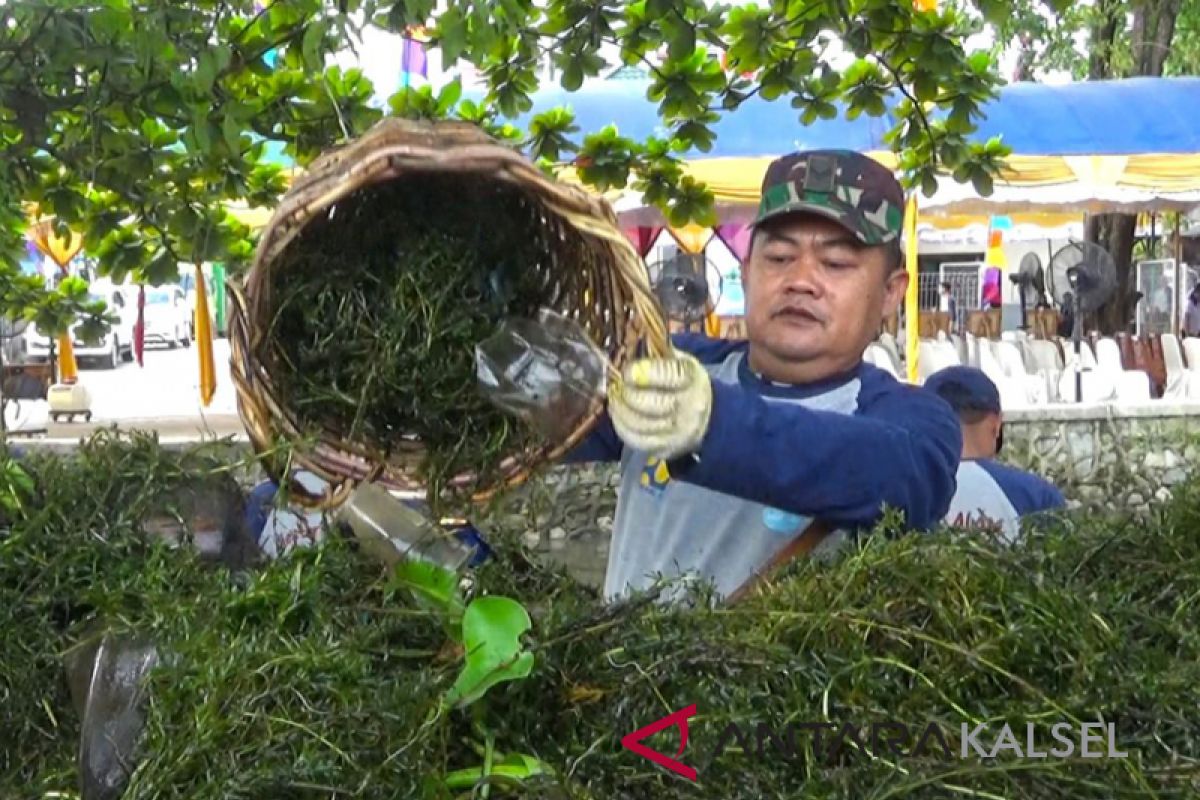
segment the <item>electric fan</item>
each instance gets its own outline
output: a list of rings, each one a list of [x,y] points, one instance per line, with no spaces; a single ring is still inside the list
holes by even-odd
[[[1097,311],[1111,296],[1116,288],[1116,267],[1111,255],[1101,246],[1088,242],[1072,242],[1059,250],[1051,259],[1048,275],[1050,292],[1061,309],[1070,309],[1073,318],[1072,339],[1076,356],[1076,403],[1082,400],[1082,365],[1080,354],[1084,315]]]
[[[703,323],[711,308],[715,307],[720,298],[724,282],[717,266],[702,253],[692,254],[679,252],[668,258],[648,264],[651,286],[668,319],[683,324],[687,330],[698,323],[703,330]]]
[[[1009,277],[1010,281],[1018,287],[1021,315],[1021,329],[1026,331],[1028,327],[1027,314],[1027,308],[1031,306],[1035,308],[1045,304],[1045,275],[1041,260],[1035,253],[1028,253],[1022,259],[1017,273]]]

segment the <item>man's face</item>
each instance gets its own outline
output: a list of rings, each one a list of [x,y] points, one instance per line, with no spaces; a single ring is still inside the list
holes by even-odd
[[[792,215],[766,225],[755,234],[752,252],[742,274],[746,293],[746,325],[752,360],[778,368],[806,364],[815,369],[804,369],[810,380],[849,369],[858,364],[865,348],[877,334],[884,315],[898,305],[907,287],[908,275],[901,269],[892,270],[885,247],[864,247],[843,226],[819,216]]]

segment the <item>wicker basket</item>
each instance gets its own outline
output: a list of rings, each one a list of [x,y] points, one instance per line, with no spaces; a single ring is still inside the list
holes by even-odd
[[[265,333],[272,313],[271,280],[280,255],[310,222],[328,215],[362,189],[425,173],[455,174],[517,188],[530,206],[540,240],[548,243],[540,264],[530,267],[546,271],[551,288],[547,305],[579,322],[592,340],[609,354],[613,369],[618,369],[642,341],[650,353],[665,354],[670,348],[664,316],[649,288],[646,267],[621,230],[608,203],[580,189],[553,181],[517,152],[496,142],[474,125],[457,122],[421,122],[387,119],[347,146],[322,155],[289,190],[264,231],[254,261],[243,288],[231,282],[228,288],[233,304],[229,328],[232,351],[232,375],[238,394],[239,412],[263,467],[277,482],[296,467],[313,472],[335,487],[323,498],[301,498],[312,506],[331,507],[340,504],[360,481],[376,481],[390,489],[413,493],[424,489],[416,473],[424,455],[424,446],[411,435],[392,441],[348,441],[344,431],[325,430],[314,444],[292,447],[291,460],[283,464],[276,447],[281,439],[297,445],[306,438],[296,417],[272,382],[271,365],[276,362],[276,345]],[[472,487],[476,502],[525,480],[537,465],[556,459],[579,442],[595,426],[603,407],[599,402],[567,439],[530,451],[505,453],[498,480],[489,485]],[[449,485],[469,488],[476,475],[456,475]]]

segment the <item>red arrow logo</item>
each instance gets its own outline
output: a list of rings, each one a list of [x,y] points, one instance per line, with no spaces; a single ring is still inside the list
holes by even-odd
[[[669,727],[679,726],[681,733],[681,743],[675,757],[682,755],[688,740],[688,719],[696,714],[697,705],[693,704],[685,708],[668,715],[623,737],[621,743],[623,747],[665,768],[683,776],[694,782],[697,780],[697,770],[647,747],[640,742],[644,739]]]

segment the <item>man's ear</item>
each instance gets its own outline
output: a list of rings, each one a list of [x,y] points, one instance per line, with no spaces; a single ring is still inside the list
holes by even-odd
[[[906,270],[902,268],[892,270],[885,279],[885,288],[883,313],[886,316],[896,311],[904,299],[909,282],[909,276]]]

